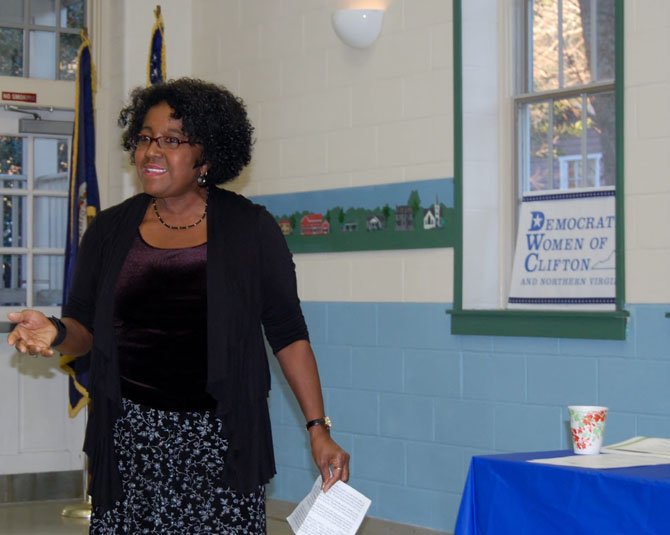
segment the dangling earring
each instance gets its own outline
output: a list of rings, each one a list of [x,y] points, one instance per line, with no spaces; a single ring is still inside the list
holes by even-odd
[[[208,182],[207,173],[204,173],[197,178],[197,182],[198,186],[202,187],[206,187]]]

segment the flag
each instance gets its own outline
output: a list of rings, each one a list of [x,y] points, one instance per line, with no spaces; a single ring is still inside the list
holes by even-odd
[[[78,51],[78,63],[76,79],[75,117],[70,169],[68,207],[67,237],[65,253],[63,292],[63,303],[66,303],[72,281],[80,240],[88,225],[98,212],[100,208],[99,194],[95,161],[94,104],[95,84],[95,72],[91,55],[91,45],[86,32],[81,31],[82,42]],[[87,390],[90,355],[84,355],[76,358],[63,354],[59,365],[70,375],[69,386],[69,413],[72,418],[89,402],[89,395]]]
[[[164,25],[161,13],[160,5],[158,5],[154,11],[156,19],[151,32],[151,36],[148,62],[147,69],[147,86],[153,85],[165,81],[166,77],[166,59],[164,37]]]

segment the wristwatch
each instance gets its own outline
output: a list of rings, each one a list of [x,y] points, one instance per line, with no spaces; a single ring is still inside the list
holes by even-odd
[[[311,427],[320,425],[325,427],[327,430],[331,430],[332,424],[330,417],[326,416],[325,417],[311,420],[306,423],[306,428],[308,431]]]
[[[56,347],[63,343],[67,335],[67,329],[64,323],[58,318],[51,316],[48,318],[56,328],[57,329],[57,333],[56,337],[51,344],[51,348]]]

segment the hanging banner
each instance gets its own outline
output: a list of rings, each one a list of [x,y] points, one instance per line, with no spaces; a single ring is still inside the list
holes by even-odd
[[[613,187],[574,190],[552,193],[545,192],[529,193],[522,198],[508,309],[555,310],[615,310],[615,191]]]

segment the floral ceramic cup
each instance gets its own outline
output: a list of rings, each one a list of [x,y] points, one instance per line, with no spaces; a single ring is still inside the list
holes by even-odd
[[[603,438],[608,407],[594,406],[569,406],[570,423],[574,454],[599,454],[603,443]]]

